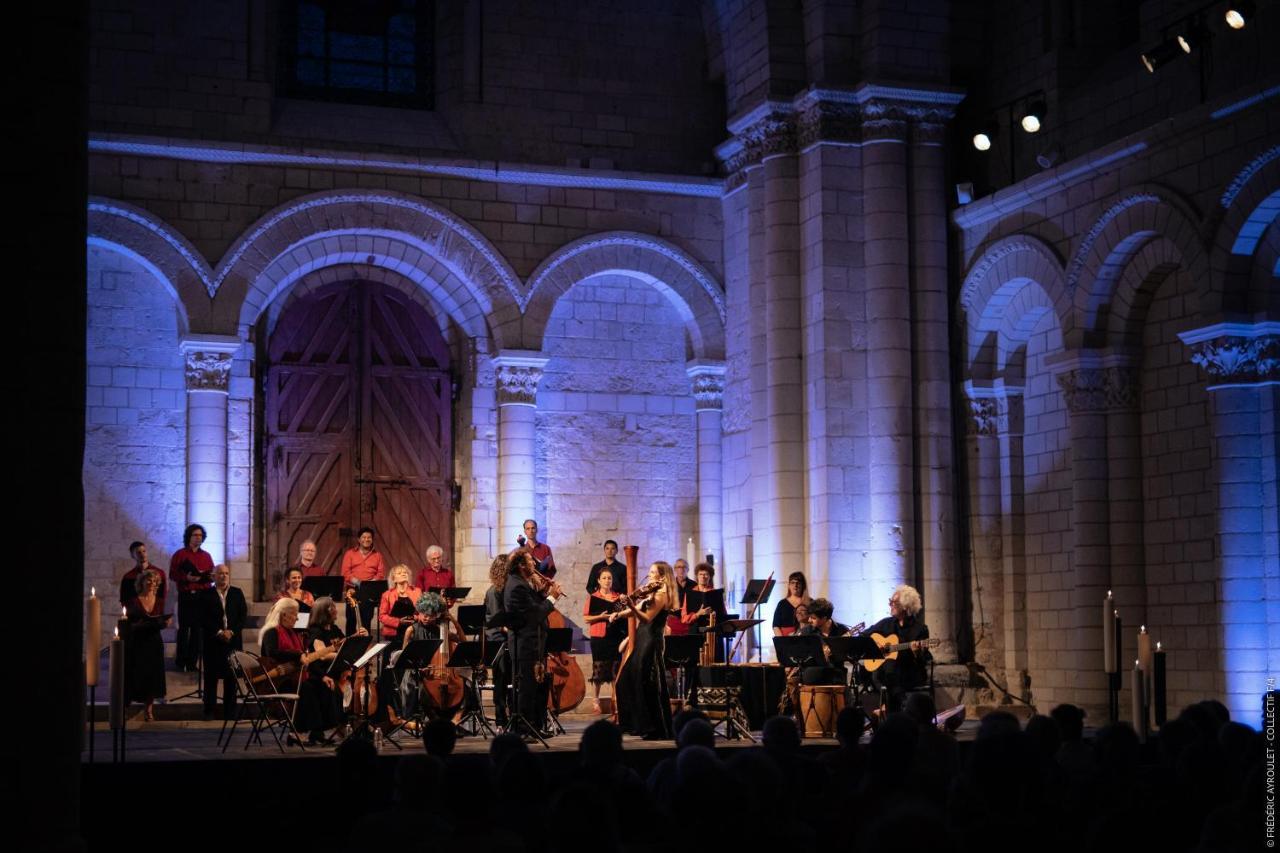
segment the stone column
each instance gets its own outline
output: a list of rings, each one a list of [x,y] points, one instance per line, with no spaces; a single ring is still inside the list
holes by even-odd
[[[718,565],[725,565],[722,540],[722,455],[721,435],[725,367],[724,363],[698,360],[688,363],[687,372],[691,380],[697,419],[698,524],[696,541],[699,559],[709,553],[715,554]]]
[[[1114,583],[1111,573],[1111,522],[1108,414],[1137,406],[1137,375],[1126,356],[1097,351],[1065,353],[1053,361],[1052,368],[1063,392],[1070,418],[1073,492],[1072,510],[1074,586],[1060,604],[1074,615],[1068,624],[1057,625],[1068,645],[1060,660],[1067,676],[1066,685],[1090,714],[1106,712],[1106,683],[1101,664],[1101,602]],[[1126,638],[1136,633],[1129,629],[1135,619],[1142,621],[1146,601],[1121,602]],[[1123,660],[1129,660],[1135,649],[1125,649]]]
[[[956,643],[961,631],[957,607],[958,578],[953,560],[956,538],[953,526],[953,459],[950,362],[950,327],[947,266],[947,196],[944,148],[946,125],[952,114],[948,104],[914,108],[910,134],[911,312],[914,385],[915,461],[918,484],[918,546],[915,556],[930,634],[943,640],[935,655],[940,662],[956,661]],[[957,96],[938,95],[949,101]]]
[[[985,386],[966,381],[965,389],[968,400],[967,436],[972,562],[972,621],[974,636],[973,659],[987,668],[1009,691],[1019,695],[1027,666],[1023,524],[1022,437],[1023,433],[1022,388],[1007,386],[1000,380]]]
[[[867,347],[867,406],[868,412],[871,539],[866,573],[869,612],[876,612],[884,606],[871,607],[901,583],[921,584],[916,575],[915,499],[912,324],[908,200],[905,189],[908,185],[908,114],[893,100],[872,99],[863,105],[863,210]]]
[[[1179,335],[1208,379],[1213,466],[1212,471],[1217,514],[1215,554],[1221,634],[1222,684],[1214,686],[1224,697],[1233,719],[1257,728],[1261,724],[1260,697],[1275,685],[1266,680],[1280,671],[1280,507],[1277,500],[1277,462],[1280,455],[1280,322],[1219,323]]]
[[[500,530],[497,537],[499,551],[509,547],[516,536],[521,533],[523,520],[534,517],[535,505],[535,426],[537,386],[549,359],[534,351],[503,350],[493,361],[497,384],[496,399],[499,414],[498,433],[498,489]]]
[[[179,345],[184,358],[187,398],[187,523],[199,523],[207,529],[208,537],[203,546],[216,563],[224,562],[227,543],[228,396],[233,354],[242,346],[237,337],[214,335],[187,335]]]

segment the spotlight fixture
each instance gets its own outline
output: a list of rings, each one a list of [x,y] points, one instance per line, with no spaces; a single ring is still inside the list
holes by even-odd
[[[974,197],[974,186],[972,182],[962,182],[955,185],[957,201],[959,205],[965,205],[971,203]]]
[[[1188,23],[1176,37],[1177,44],[1185,54],[1190,54],[1195,50],[1203,49],[1209,39],[1209,32],[1201,19]]]
[[[1177,40],[1169,39],[1141,54],[1141,62],[1148,72],[1152,73],[1184,55],[1189,51],[1182,48]]]
[[[972,138],[972,143],[975,149],[982,152],[988,151],[992,146],[995,139],[999,134],[999,124],[993,119],[989,119],[980,130],[976,132]]]
[[[1046,103],[1042,100],[1035,100],[1028,104],[1020,120],[1020,124],[1023,130],[1028,133],[1035,133],[1040,130],[1042,121],[1046,113]]]
[[[1232,29],[1239,30],[1245,28],[1253,18],[1256,12],[1256,4],[1250,0],[1240,0],[1240,2],[1229,3],[1224,15],[1225,22]]]

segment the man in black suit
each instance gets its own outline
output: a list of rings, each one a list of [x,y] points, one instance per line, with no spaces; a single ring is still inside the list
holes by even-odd
[[[241,589],[230,585],[230,569],[223,563],[214,569],[214,587],[204,592],[201,598],[201,620],[204,655],[204,677],[203,694],[205,719],[212,718],[216,704],[217,685],[221,680],[223,687],[224,719],[233,717],[236,698],[235,680],[228,662],[229,653],[243,649],[241,634],[248,616],[247,604]]]
[[[503,601],[510,625],[508,634],[516,679],[518,710],[527,722],[545,737],[546,683],[535,678],[535,666],[545,663],[545,632],[548,614],[554,609],[555,603],[563,594],[561,587],[553,581],[542,579],[537,590],[529,581],[536,570],[536,562],[529,550],[522,548],[512,553],[509,559],[509,573],[503,592]]]

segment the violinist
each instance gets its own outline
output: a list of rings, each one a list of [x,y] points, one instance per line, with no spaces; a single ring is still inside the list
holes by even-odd
[[[301,588],[304,575],[302,569],[296,567],[291,569],[287,573],[284,587],[277,596],[278,599],[288,597],[298,602],[300,613],[310,613],[315,601],[313,594],[309,591]]]
[[[518,711],[527,723],[546,737],[545,718],[547,703],[545,682],[539,671],[544,665],[547,616],[564,593],[559,584],[540,575],[537,570],[537,560],[528,548],[518,548],[508,556],[508,574],[503,594],[504,607],[510,622],[508,638],[515,676]]]
[[[307,745],[332,743],[332,736],[326,737],[326,731],[341,726],[343,715],[335,678],[341,674],[330,671],[344,637],[337,624],[338,610],[336,602],[327,595],[313,601],[311,620],[305,636],[304,644],[308,652],[317,655],[307,666],[306,677],[301,680],[298,688],[299,700],[295,718],[296,728],[308,732]]]
[[[400,564],[393,567],[389,574],[390,588],[381,596],[379,609],[380,635],[383,642],[391,643],[393,648],[400,648],[408,627],[415,621],[416,605],[422,593],[421,589],[410,585],[410,570],[406,565]]]
[[[603,714],[599,701],[600,685],[605,682],[612,683],[615,677],[617,663],[620,657],[619,646],[626,637],[626,624],[619,618],[623,614],[612,607],[620,598],[619,593],[613,590],[613,569],[604,568],[596,574],[597,588],[585,602],[583,610],[584,620],[588,626],[592,658],[592,673],[590,679],[593,689],[593,700],[592,713]]]
[[[673,735],[669,695],[664,664],[664,629],[668,610],[674,606],[678,598],[672,566],[664,562],[656,562],[651,565],[646,583],[655,585],[656,589],[637,606],[628,597],[626,618],[636,620],[635,645],[619,672],[615,700],[618,704],[619,722],[624,732],[642,736],[647,740],[672,739]]]
[[[499,727],[506,727],[508,718],[507,695],[511,680],[510,659],[504,646],[507,637],[506,628],[501,623],[505,616],[503,597],[508,571],[507,554],[499,554],[491,563],[489,570],[491,584],[484,597],[485,617],[484,639],[487,647],[486,656],[493,660],[492,670],[495,719]]]

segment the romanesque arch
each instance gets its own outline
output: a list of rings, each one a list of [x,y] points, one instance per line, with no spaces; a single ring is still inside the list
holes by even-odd
[[[1274,225],[1280,212],[1280,144],[1260,153],[1245,165],[1228,185],[1219,201],[1221,220],[1216,230],[1212,251],[1213,289],[1204,307],[1213,313],[1256,311],[1264,308],[1268,286],[1258,287],[1253,276],[1254,257],[1260,246],[1266,248],[1265,236]]]
[[[264,309],[309,273],[339,264],[360,264],[392,270],[418,284],[469,336],[482,337],[520,315],[520,291],[515,273],[492,245],[467,223],[446,210],[420,199],[394,193],[337,191],[299,198],[265,215],[231,248],[214,273],[212,282],[219,314],[231,313],[243,335]]]
[[[179,334],[206,325],[209,314],[212,273],[206,261],[186,238],[158,217],[140,208],[110,199],[94,197],[88,201],[88,245],[104,247],[127,256],[148,270],[173,298],[178,315]]]
[[[1018,234],[999,239],[984,251],[966,275],[959,301],[959,312],[967,345],[966,367],[971,379],[990,379],[1002,372],[1046,312],[1054,312],[1059,328],[1064,326],[1067,300],[1061,263],[1051,247],[1032,235]]]
[[[1072,346],[1098,346],[1115,307],[1119,282],[1126,268],[1146,245],[1158,238],[1177,255],[1178,263],[1191,274],[1200,288],[1208,288],[1208,260],[1198,235],[1197,218],[1187,203],[1162,188],[1143,186],[1121,191],[1102,204],[1103,211],[1083,237],[1067,268],[1066,281],[1073,303],[1073,310],[1064,329],[1064,337]]]
[[[632,232],[607,232],[582,238],[563,247],[544,260],[530,277],[520,338],[524,349],[541,350],[547,321],[557,300],[575,284],[593,276],[612,273],[643,281],[663,293],[681,316],[690,340],[693,358],[720,360],[724,359],[726,310],[723,289],[707,270],[683,251],[662,239]]]

